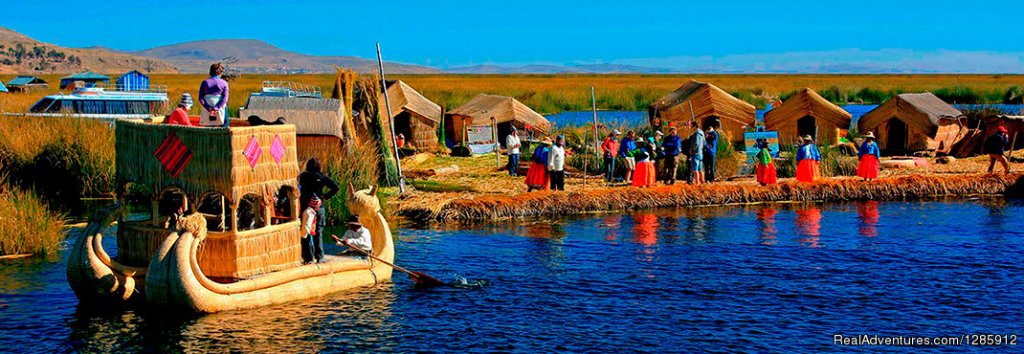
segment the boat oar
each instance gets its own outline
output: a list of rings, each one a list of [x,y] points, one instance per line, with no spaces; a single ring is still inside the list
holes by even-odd
[[[335,235],[331,237],[339,244],[347,246],[349,249],[353,250],[373,259],[393,268],[409,275],[410,279],[415,282],[417,287],[426,287],[447,286],[448,284],[422,272],[412,271],[406,269],[384,260],[369,253],[357,247],[350,245],[346,240],[342,240]]]

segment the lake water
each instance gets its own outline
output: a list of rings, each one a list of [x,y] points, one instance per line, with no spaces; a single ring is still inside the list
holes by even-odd
[[[80,307],[66,283],[62,258],[0,262],[0,352],[244,351],[249,352],[452,351],[491,351],[814,352],[839,349],[832,345],[832,334],[927,335],[958,335],[966,333],[1024,334],[1024,315],[1020,310],[1024,285],[1024,201],[983,199],[962,201],[763,205],[746,207],[684,209],[464,225],[408,226],[397,231],[398,264],[449,280],[461,276],[490,283],[480,289],[414,289],[410,281],[396,272],[395,284],[274,307],[201,316],[181,316],[143,310],[91,311]]]

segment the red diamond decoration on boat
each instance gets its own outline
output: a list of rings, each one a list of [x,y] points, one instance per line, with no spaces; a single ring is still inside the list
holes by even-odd
[[[154,156],[159,160],[167,172],[169,172],[174,178],[178,178],[193,157],[193,153],[190,150],[176,135],[173,131],[168,135],[154,152]]]
[[[280,139],[279,135],[275,135],[275,137],[270,148],[270,152],[273,157],[279,166],[281,164],[281,160],[285,153],[285,147],[281,139]]]
[[[262,154],[262,150],[259,145],[255,136],[250,139],[250,140],[246,147],[243,151],[243,154],[249,162],[250,166],[254,168],[257,163],[259,158]]]

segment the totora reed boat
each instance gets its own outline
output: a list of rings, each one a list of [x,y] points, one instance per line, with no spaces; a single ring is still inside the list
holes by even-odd
[[[379,262],[357,258],[328,256],[327,262],[302,265],[300,241],[303,235],[299,219],[295,126],[290,125],[242,126],[220,129],[151,124],[121,119],[116,125],[118,205],[96,216],[75,242],[67,263],[68,282],[82,303],[103,304],[142,303],[156,307],[207,313],[258,307],[317,297],[338,291],[390,282],[393,269]],[[389,262],[394,260],[394,244],[373,187],[357,191],[350,184],[347,199],[349,209],[371,231],[374,255]],[[141,194],[152,198],[152,210],[142,218],[126,212],[126,199]],[[117,220],[117,256],[112,258],[102,245],[102,232]]]

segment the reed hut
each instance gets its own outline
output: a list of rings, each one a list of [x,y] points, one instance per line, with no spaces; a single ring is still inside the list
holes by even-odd
[[[29,92],[35,90],[42,90],[48,88],[48,83],[39,77],[33,76],[17,76],[17,77],[8,82],[6,86],[10,92]]]
[[[479,94],[468,102],[445,115],[445,134],[452,143],[459,143],[464,142],[466,135],[466,127],[474,125],[490,125],[492,116],[496,121],[498,130],[499,142],[504,146],[504,138],[510,131],[512,125],[521,130],[529,126],[531,130],[543,134],[547,134],[551,127],[550,122],[543,116],[512,97],[483,94]]]
[[[677,126],[683,126],[692,119],[696,119],[703,129],[713,125],[719,130],[725,131],[732,143],[743,143],[743,131],[753,128],[755,123],[755,107],[750,104],[736,98],[712,84],[692,80],[674,91],[654,101],[649,107],[649,116],[652,125],[657,125],[661,122],[668,122],[673,123]]]
[[[863,132],[874,132],[880,147],[884,150],[898,153],[928,150],[947,154],[953,146],[967,132],[966,117],[958,110],[943,101],[931,93],[899,94],[858,119],[858,131]]]
[[[388,95],[393,116],[393,123],[396,134],[402,134],[406,139],[406,144],[419,149],[428,149],[438,147],[437,127],[441,120],[441,106],[429,100],[406,83],[400,80],[395,80],[388,83]]]
[[[297,266],[300,260],[298,217],[296,144],[295,129],[292,125],[276,125],[217,129],[121,121],[116,126],[116,181],[123,188],[130,183],[141,184],[152,192],[152,215],[149,221],[122,221],[118,230],[119,259],[128,265],[145,266],[165,238],[173,232],[161,205],[165,199],[172,198],[180,205],[183,200],[187,210],[204,215],[209,232],[199,254],[199,264],[205,274],[220,279],[240,279]],[[274,196],[287,197],[284,210],[277,210]]]
[[[852,115],[824,98],[809,88],[804,88],[788,99],[779,106],[765,113],[764,121],[766,130],[778,131],[780,140],[797,142],[800,136],[809,135],[822,144],[833,145],[839,142],[841,131],[851,129]]]

